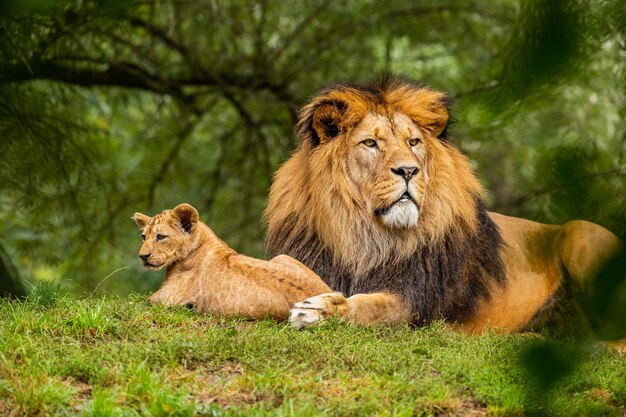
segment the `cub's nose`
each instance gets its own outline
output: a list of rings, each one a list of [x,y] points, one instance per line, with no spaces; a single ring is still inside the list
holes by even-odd
[[[395,174],[403,177],[407,182],[419,171],[418,167],[414,166],[401,166],[397,168],[391,168],[391,171]]]
[[[145,254],[141,254],[140,252],[139,257],[144,261],[148,261],[146,260],[150,257],[151,253]]]

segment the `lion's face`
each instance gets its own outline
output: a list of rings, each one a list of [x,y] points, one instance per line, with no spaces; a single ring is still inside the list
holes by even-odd
[[[365,116],[360,124],[345,138],[348,148],[346,162],[348,176],[357,189],[369,213],[388,228],[407,229],[417,226],[420,216],[420,210],[425,200],[427,179],[425,136],[416,124],[405,114],[399,113],[388,115],[370,113]]]
[[[197,211],[191,206],[187,204],[182,204],[171,210],[166,210],[152,217],[137,212],[133,217],[137,225],[142,231],[141,235],[143,242],[139,251],[139,256],[146,268],[150,270],[159,270],[185,258],[193,248],[195,227],[198,220]]]
[[[383,78],[380,82],[366,85],[351,84],[332,86],[320,93],[301,109],[296,129],[301,145],[275,175],[265,214],[268,224],[267,240],[269,253],[273,255],[285,253],[311,265],[330,261],[329,266],[344,265],[353,276],[365,276],[372,270],[391,263],[411,259],[420,248],[441,244],[454,229],[469,233],[477,228],[477,200],[482,194],[482,189],[473,172],[470,162],[447,138],[448,111],[444,94],[399,78]]]

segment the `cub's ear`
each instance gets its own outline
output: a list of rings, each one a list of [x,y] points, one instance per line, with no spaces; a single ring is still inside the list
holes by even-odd
[[[183,231],[190,234],[194,231],[198,221],[199,221],[199,216],[197,210],[192,206],[186,203],[182,203],[174,208],[170,214],[176,219]]]
[[[303,138],[309,138],[314,146],[328,142],[338,136],[342,129],[342,122],[346,112],[347,106],[343,101],[331,99],[324,99],[320,101],[314,101],[303,108],[300,114],[300,118],[296,126],[296,132]]]
[[[140,229],[146,228],[145,227],[151,219],[152,218],[148,216],[138,212],[132,216],[132,218]]]

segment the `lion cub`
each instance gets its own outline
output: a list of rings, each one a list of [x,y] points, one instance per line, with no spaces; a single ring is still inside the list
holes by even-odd
[[[289,309],[296,302],[331,290],[315,273],[298,261],[286,255],[280,255],[268,261],[260,260],[239,254],[228,246],[206,225],[200,221],[197,210],[189,204],[181,204],[170,210],[166,210],[152,217],[139,213],[134,214],[133,219],[142,231],[143,243],[139,251],[139,256],[148,270],[157,270],[167,267],[167,273],[161,288],[150,297],[150,302],[191,306],[201,312],[209,312],[222,315],[236,315],[257,319],[268,317],[285,321],[289,316]]]

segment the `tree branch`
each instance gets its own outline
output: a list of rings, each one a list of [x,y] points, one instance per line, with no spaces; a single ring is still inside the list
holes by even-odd
[[[187,48],[179,42],[172,38],[166,31],[151,24],[135,17],[133,17],[128,20],[133,26],[142,28],[150,35],[160,40],[169,47],[179,53],[180,56],[195,68],[198,67],[197,63],[192,54],[190,54]]]
[[[41,79],[53,80],[86,87],[97,86],[114,86],[162,91],[160,80],[135,64],[122,62],[103,64],[106,68],[100,70],[96,69],[82,68],[60,65],[52,61],[29,62],[30,72],[25,63],[0,65],[0,84],[19,82]]]
[[[186,104],[192,98],[182,92],[183,88],[192,86],[233,87],[249,90],[268,90],[278,97],[286,101],[292,99],[281,84],[274,84],[256,74],[241,76],[230,71],[218,74],[210,74],[206,73],[192,76],[171,77],[167,78],[149,72],[137,64],[129,62],[118,62],[95,64],[90,57],[81,62],[77,56],[77,64],[73,66],[59,64],[54,61],[46,60],[24,63],[0,64],[0,84],[16,83],[34,80],[48,80],[86,87],[101,86],[108,86],[141,89],[163,94],[170,94],[182,99]],[[84,68],[80,68],[79,64],[87,64]]]

